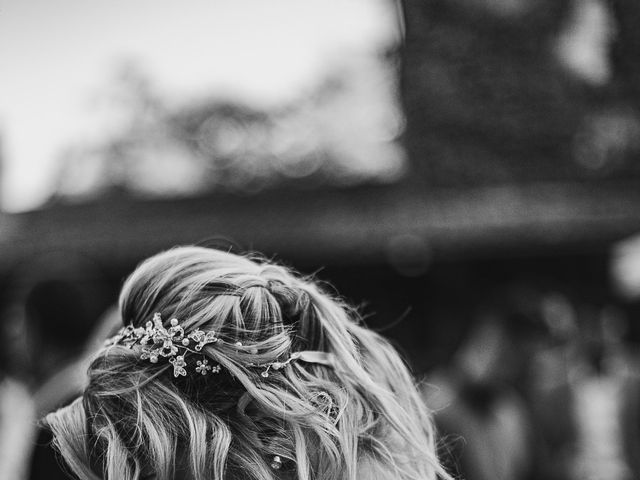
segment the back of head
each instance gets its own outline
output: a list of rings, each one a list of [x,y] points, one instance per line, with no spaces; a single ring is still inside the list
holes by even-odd
[[[142,263],[127,280],[121,292],[120,305],[123,321],[129,341],[116,341],[98,353],[89,370],[89,383],[82,397],[68,407],[46,417],[58,447],[71,469],[82,479],[102,478],[124,480],[149,477],[158,479],[271,480],[281,479],[320,480],[383,478],[423,480],[447,475],[438,466],[430,421],[408,371],[396,352],[383,338],[360,324],[355,313],[311,281],[273,263],[200,247],[181,247],[157,255]],[[160,331],[177,336],[168,343],[166,358],[145,354],[145,344]],[[148,323],[154,318],[165,325]]]

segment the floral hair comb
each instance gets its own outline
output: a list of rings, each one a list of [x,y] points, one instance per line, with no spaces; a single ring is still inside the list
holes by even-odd
[[[202,356],[196,362],[194,370],[197,374],[220,373],[221,365],[211,365],[201,352],[204,346],[222,341],[213,330],[205,331],[197,329],[187,334],[176,318],[171,319],[169,328],[164,327],[160,313],[155,313],[152,320],[147,322],[145,327],[134,327],[130,325],[123,327],[112,337],[105,342],[106,346],[121,345],[131,349],[138,346],[141,351],[140,358],[155,364],[165,357],[173,367],[174,377],[187,376],[187,363],[184,357],[188,354],[194,354]],[[261,376],[265,378],[269,377],[270,371],[283,369],[295,360],[334,366],[333,355],[325,352],[307,351],[293,353],[286,360],[260,364],[249,363],[248,366],[263,369]],[[242,343],[238,342],[234,345],[242,348]]]
[[[171,319],[169,328],[164,327],[160,313],[155,313],[152,321],[148,321],[144,327],[134,327],[130,325],[121,328],[116,335],[107,340],[107,346],[119,344],[129,348],[139,346],[141,350],[141,359],[156,363],[162,358],[167,358],[174,368],[174,377],[187,376],[185,354],[190,353],[199,354],[204,346],[219,341],[214,331],[204,331],[197,329],[187,335],[184,329],[176,318]],[[207,359],[203,357],[196,362],[195,372],[204,375],[208,373],[219,373],[220,365],[210,365]]]

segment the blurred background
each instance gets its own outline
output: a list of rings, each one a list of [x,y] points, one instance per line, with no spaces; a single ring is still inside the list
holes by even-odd
[[[618,480],[640,478],[640,323],[640,109],[640,3],[632,0],[223,0],[156,1],[0,0],[0,441],[0,479],[66,478],[35,419],[78,395],[87,356],[119,319],[112,308],[123,280],[141,259],[176,244],[195,243],[243,252],[257,250],[329,282],[362,311],[368,324],[393,340],[413,367],[442,436],[441,449],[450,471],[469,480],[498,479]]]

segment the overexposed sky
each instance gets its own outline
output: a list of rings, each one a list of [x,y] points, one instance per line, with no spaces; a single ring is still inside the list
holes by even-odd
[[[105,90],[120,64],[125,61],[136,61],[153,80],[154,86],[165,99],[179,103],[212,95],[242,99],[259,106],[276,105],[295,97],[308,88],[337,56],[378,49],[395,41],[397,34],[393,0],[0,0],[0,151],[3,159],[0,204],[7,211],[22,211],[37,207],[50,195],[57,167],[57,156],[64,148],[80,139],[99,140],[109,127],[95,105],[95,97]]]

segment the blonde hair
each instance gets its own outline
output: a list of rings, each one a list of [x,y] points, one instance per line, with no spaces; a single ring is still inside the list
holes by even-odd
[[[53,431],[55,444],[74,473],[82,479],[134,480],[148,475],[161,480],[179,478],[225,480],[353,480],[364,477],[415,480],[449,478],[439,464],[435,451],[433,428],[428,413],[400,356],[384,338],[363,326],[353,310],[321,289],[318,283],[301,277],[284,267],[266,261],[201,247],[180,247],[159,254],[143,262],[125,282],[119,300],[123,323],[141,327],[158,311],[167,319],[177,317],[188,332],[197,328],[215,330],[224,342],[205,346],[201,352],[222,368],[220,374],[174,378],[167,364],[145,362],[135,350],[116,345],[99,352],[88,371],[88,384],[82,396],[69,406],[47,416],[45,421]],[[249,365],[271,363],[303,350],[327,351],[335,360],[333,368],[320,364],[296,362],[266,378]],[[279,470],[270,465],[276,455],[283,461]],[[224,348],[239,342],[252,348]]]

